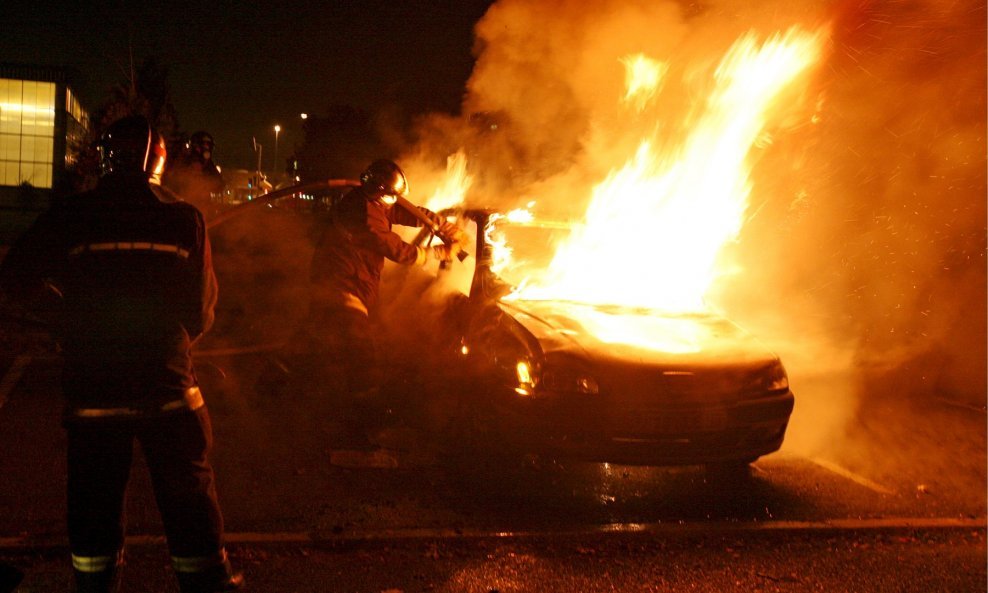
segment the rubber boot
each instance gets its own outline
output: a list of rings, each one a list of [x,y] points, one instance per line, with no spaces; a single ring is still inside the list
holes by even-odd
[[[242,574],[233,570],[229,560],[224,560],[223,564],[212,567],[200,572],[176,572],[178,582],[181,593],[215,593],[239,589],[244,584],[244,578]]]
[[[120,587],[121,568],[124,562],[123,549],[114,556],[107,556],[89,557],[73,555],[72,559],[76,593],[116,593]]]
[[[120,580],[120,572],[117,566],[108,570],[97,572],[82,572],[74,569],[75,579],[75,589],[76,593],[115,593],[119,590]]]

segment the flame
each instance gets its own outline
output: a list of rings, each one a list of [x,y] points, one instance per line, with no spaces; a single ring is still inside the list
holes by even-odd
[[[513,251],[512,247],[510,246],[504,233],[499,231],[498,222],[506,216],[496,213],[491,215],[484,230],[485,236],[485,243],[491,247],[491,259],[490,268],[493,273],[500,275],[508,268],[512,261]]]
[[[530,209],[535,204],[531,202],[528,208],[520,208],[509,211],[505,216],[508,221],[516,223],[530,223],[534,221],[534,215]]]
[[[508,239],[498,223],[503,220],[515,224],[529,224],[534,222],[534,215],[531,209],[536,203],[530,202],[527,208],[520,208],[512,210],[505,214],[495,213],[491,215],[484,230],[486,244],[491,246],[491,271],[500,276],[510,266],[515,263],[513,256],[513,247],[508,244]]]
[[[642,54],[636,54],[632,56],[627,56],[620,61],[625,65],[626,84],[627,90],[623,100],[633,104],[638,112],[643,111],[645,107],[655,95],[668,69],[668,65],[657,61]]]
[[[820,59],[825,38],[824,31],[809,32],[795,27],[760,43],[754,33],[746,34],[735,42],[713,73],[713,88],[696,123],[682,144],[660,153],[653,138],[642,138],[630,159],[595,186],[584,219],[558,248],[547,269],[521,286],[510,299],[566,300],[592,304],[620,305],[679,312],[705,311],[704,296],[714,280],[728,271],[718,268],[718,257],[725,245],[735,240],[744,222],[751,190],[749,152],[766,137],[764,130],[783,91]],[[633,97],[637,109],[645,88],[659,88],[661,64],[641,55],[624,60],[629,73],[626,100]]]
[[[424,205],[429,209],[435,212],[462,204],[468,191],[472,185],[473,177],[467,173],[467,158],[465,150],[461,149],[447,158],[446,175],[434,192]]]

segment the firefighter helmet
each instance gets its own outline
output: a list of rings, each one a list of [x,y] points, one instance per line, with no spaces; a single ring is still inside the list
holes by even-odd
[[[188,149],[204,161],[209,161],[215,145],[213,137],[207,131],[197,131],[191,135],[190,139],[187,145]]]
[[[166,149],[163,137],[153,128],[145,117],[136,115],[122,118],[111,124],[100,138],[97,146],[99,157],[101,177],[113,173],[144,173],[149,182],[159,186],[166,159]]]
[[[408,186],[407,179],[403,171],[395,162],[384,159],[379,159],[370,164],[360,177],[362,186],[374,200],[379,200],[391,204],[395,202],[398,197],[405,197],[408,193]]]

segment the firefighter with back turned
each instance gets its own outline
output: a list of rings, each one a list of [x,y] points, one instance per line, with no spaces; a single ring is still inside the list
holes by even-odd
[[[61,305],[53,327],[63,355],[62,388],[65,402],[64,423],[67,433],[67,521],[76,588],[80,593],[114,591],[118,586],[124,550],[124,499],[135,440],[140,444],[149,470],[175,573],[182,593],[226,591],[239,587],[244,578],[232,570],[223,543],[223,523],[208,453],[212,444],[211,422],[192,365],[191,348],[213,322],[217,288],[203,215],[194,205],[165,198],[159,186],[166,155],[164,141],[143,116],[130,116],[112,123],[99,141],[100,178],[96,189],[54,202],[13,246],[0,267],[0,287],[9,297],[29,305],[42,294],[59,293]]]
[[[338,361],[342,366],[346,384],[341,413],[343,424],[341,441],[331,454],[331,464],[352,467],[394,467],[397,463],[390,454],[372,441],[373,431],[381,426],[386,410],[381,394],[382,379],[372,322],[385,258],[403,265],[422,265],[431,259],[449,261],[462,237],[462,231],[425,208],[419,208],[445,243],[422,248],[408,243],[392,230],[392,225],[422,226],[422,220],[404,208],[395,206],[396,201],[409,193],[406,175],[395,162],[383,159],[372,162],[361,175],[359,186],[349,191],[333,207],[331,221],[326,225],[316,246],[311,265],[312,294],[307,329],[316,357],[326,362]]]

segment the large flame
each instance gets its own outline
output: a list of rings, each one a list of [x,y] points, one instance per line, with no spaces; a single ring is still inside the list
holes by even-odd
[[[431,210],[435,212],[458,205],[463,203],[467,192],[471,187],[473,180],[472,176],[467,173],[467,158],[465,153],[462,149],[447,158],[446,174],[439,185],[424,205]]]
[[[683,144],[660,153],[653,139],[644,137],[629,160],[595,187],[583,222],[559,248],[545,272],[531,279],[510,297],[517,299],[556,299],[595,304],[623,305],[671,311],[703,311],[705,294],[718,274],[718,255],[726,244],[735,239],[745,219],[750,191],[748,154],[762,135],[781,92],[820,58],[825,34],[794,28],[760,43],[754,33],[746,34],[733,45],[714,72],[713,87],[700,116]],[[626,58],[628,78],[625,102],[638,111],[659,86],[665,66],[642,55]]]

